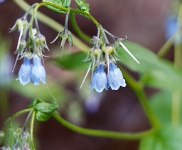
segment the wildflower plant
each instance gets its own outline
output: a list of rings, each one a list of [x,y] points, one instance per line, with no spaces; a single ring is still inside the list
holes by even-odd
[[[0,132],[0,141],[2,145],[1,149],[16,149],[35,150],[34,137],[34,126],[35,120],[42,122],[47,121],[51,116],[64,126],[72,130],[81,134],[118,139],[136,140],[140,140],[140,150],[163,150],[168,148],[174,150],[179,150],[181,147],[182,136],[178,135],[182,133],[182,128],[180,124],[180,104],[182,89],[181,87],[182,83],[182,60],[181,41],[175,42],[177,37],[181,37],[181,22],[182,11],[179,12],[179,16],[174,23],[166,23],[165,28],[168,40],[165,45],[161,48],[157,55],[154,54],[147,49],[137,44],[128,41],[127,35],[123,38],[112,34],[99,23],[90,13],[89,4],[84,0],[74,0],[77,6],[77,8],[72,8],[71,4],[73,0],[44,0],[40,3],[36,3],[30,6],[24,0],[13,0],[18,6],[26,10],[25,14],[16,20],[14,25],[10,28],[10,32],[19,31],[19,37],[17,40],[17,46],[15,50],[16,58],[12,72],[14,70],[18,61],[22,61],[18,73],[16,81],[12,83],[12,88],[25,95],[33,100],[30,106],[26,109],[20,111],[8,118]],[[151,126],[149,129],[135,133],[131,132],[130,133],[92,129],[80,127],[69,122],[62,118],[59,112],[58,100],[65,95],[69,95],[59,87],[57,83],[51,82],[50,80],[46,81],[47,73],[44,63],[45,54],[45,50],[50,51],[46,39],[46,35],[43,35],[42,31],[39,26],[39,21],[41,21],[50,27],[56,30],[57,35],[50,44],[52,44],[59,40],[61,52],[66,46],[67,42],[71,48],[73,46],[77,47],[78,52],[70,52],[57,58],[51,60],[60,66],[71,70],[77,66],[84,69],[87,64],[87,70],[80,84],[80,91],[85,90],[93,92],[95,97],[101,94],[103,99],[105,91],[114,90],[120,90],[122,94],[123,88],[129,86],[138,99]],[[76,13],[89,19],[96,25],[97,33],[90,38],[78,26],[75,17]],[[62,15],[65,15],[65,21],[64,26],[59,25],[50,18],[38,12],[38,9],[44,6]],[[162,60],[172,44],[174,44],[175,52],[174,64]],[[152,102],[149,102],[145,93],[145,85],[157,88],[160,91],[151,98]],[[158,103],[165,107],[168,104],[172,105],[171,113],[165,121]],[[28,112],[25,123],[19,128],[14,125],[14,122],[17,117]],[[82,42],[73,34],[69,28],[69,21],[80,38],[92,45],[89,47]],[[91,104],[96,108],[91,108],[88,101],[86,107],[91,112],[95,112],[99,107],[100,103],[95,102]],[[126,69],[139,73],[140,80],[136,80]],[[83,84],[87,82],[90,75],[89,86]],[[72,99],[76,100],[79,96],[74,95]],[[31,88],[26,84],[33,83]],[[38,86],[41,82],[45,85]],[[179,1],[181,11],[182,5]],[[174,125],[179,125],[176,129]],[[161,104],[158,100],[161,99]],[[23,84],[24,88],[21,90]]]

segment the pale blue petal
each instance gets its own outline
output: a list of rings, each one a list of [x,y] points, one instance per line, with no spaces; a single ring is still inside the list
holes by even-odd
[[[35,55],[33,58],[33,64],[34,64],[31,70],[30,77],[31,82],[35,85],[39,85],[40,82],[44,83],[45,85],[46,81],[46,74],[45,69],[42,65],[41,58]]]
[[[107,89],[107,77],[105,72],[104,71],[104,66],[105,65],[101,64],[96,68],[96,70],[93,75],[92,78],[90,85],[90,88],[93,89],[94,89],[98,92],[101,92],[105,89],[103,88]]]
[[[31,60],[26,57],[24,57],[23,64],[22,64],[18,73],[18,77],[17,80],[19,80],[22,85],[27,85],[25,84],[29,83],[30,79],[30,71],[32,66],[30,61]]]
[[[118,68],[117,67],[114,63],[110,63],[109,72],[107,76],[108,83],[108,87],[111,87],[112,90],[118,90],[120,86],[125,87],[126,85],[126,84],[120,69]]]

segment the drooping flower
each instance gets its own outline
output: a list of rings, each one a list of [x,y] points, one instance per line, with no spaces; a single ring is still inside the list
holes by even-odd
[[[45,84],[46,82],[46,74],[45,69],[42,65],[41,58],[36,55],[34,55],[33,58],[33,64],[30,74],[30,78],[31,82],[35,85],[39,85],[40,81]]]
[[[29,83],[30,79],[30,75],[31,67],[32,67],[31,62],[29,58],[25,56],[23,59],[23,64],[22,64],[18,73],[18,77],[17,80],[19,80],[22,85],[27,85],[25,84]]]
[[[110,62],[109,67],[109,71],[107,77],[108,85],[108,89],[110,86],[112,90],[118,90],[120,86],[124,87],[126,86],[125,79],[124,79],[120,69],[118,68],[117,67],[113,62]]]
[[[107,78],[106,74],[104,70],[104,64],[99,64],[96,69],[96,70],[93,75],[91,80],[90,87],[91,89],[95,89],[97,92],[101,92],[105,89],[107,89]]]

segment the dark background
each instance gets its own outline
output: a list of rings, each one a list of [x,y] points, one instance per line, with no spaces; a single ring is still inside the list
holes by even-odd
[[[130,41],[136,42],[150,49],[156,53],[165,42],[163,25],[165,18],[169,11],[170,7],[170,0],[86,0],[90,5],[91,13],[102,25],[104,27],[116,36],[123,37],[127,35]],[[107,91],[104,96],[99,110],[95,113],[91,114],[85,111],[85,121],[80,125],[88,128],[103,129],[107,130],[135,132],[148,129],[150,126],[137,99],[129,87],[121,88],[117,91]],[[91,137],[78,134],[67,129],[59,124],[52,118],[45,123],[37,123],[38,128],[36,132],[36,137],[38,145],[38,149],[43,150],[86,150],[138,150],[138,141],[119,140],[95,137]],[[16,47],[18,35],[18,31],[9,35],[9,28],[13,25],[17,18],[21,17],[24,12],[20,9],[10,0],[6,0],[4,3],[0,4],[0,26],[1,36],[7,38],[11,41],[10,46],[12,54]],[[10,111],[7,116],[11,115],[17,111],[25,108],[29,105],[29,101],[14,91],[10,91],[8,94],[8,98],[10,106]],[[81,17],[77,16],[77,20],[80,27],[84,32],[91,36],[96,35],[96,28],[90,21]],[[45,25],[40,23],[41,30],[46,37],[47,41],[51,41],[57,33]],[[62,23],[64,22],[65,15],[57,14],[45,8],[41,9],[41,10],[56,20]],[[30,5],[38,1],[32,0],[26,0]],[[148,89],[146,91],[149,95],[154,90]],[[2,124],[4,116],[1,116],[0,124]],[[132,73],[137,78],[139,75]],[[15,76],[16,74],[18,70],[15,70]],[[12,55],[15,58],[15,55]],[[72,85],[70,85],[71,89]]]

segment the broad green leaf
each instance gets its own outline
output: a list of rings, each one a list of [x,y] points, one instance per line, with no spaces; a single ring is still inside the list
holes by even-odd
[[[181,150],[182,146],[182,127],[174,126],[161,126],[161,127],[157,132],[152,135],[149,136],[142,139],[140,145],[140,150]]]
[[[85,0],[75,0],[76,3],[79,9],[88,13],[89,13],[90,10],[89,5]]]
[[[65,1],[63,0],[41,0],[44,2],[48,2],[54,4],[56,4],[58,6],[63,6],[64,8],[62,1]],[[46,5],[48,8],[53,10],[59,13],[66,13],[62,10],[52,6]],[[66,5],[68,4],[64,2],[65,6]],[[68,0],[68,1],[69,1],[70,0]]]
[[[174,67],[173,64],[168,61],[165,61],[160,59],[152,52],[146,48],[143,47],[137,44],[130,42],[126,42],[125,45],[132,53],[135,57],[139,60],[140,64],[138,64],[121,48],[118,49],[118,53],[121,57],[121,62],[126,66],[132,70],[138,72],[142,75],[143,78],[142,79],[143,83],[145,83],[154,87],[156,87],[171,91],[178,90],[182,92],[182,87],[181,89],[182,81],[182,70],[180,70]]]
[[[89,67],[89,62],[84,62],[83,60],[85,59],[86,55],[85,53],[81,52],[75,52],[77,53],[68,54],[58,58],[53,59],[51,60],[59,66],[65,69],[70,70],[86,69],[85,70]]]

